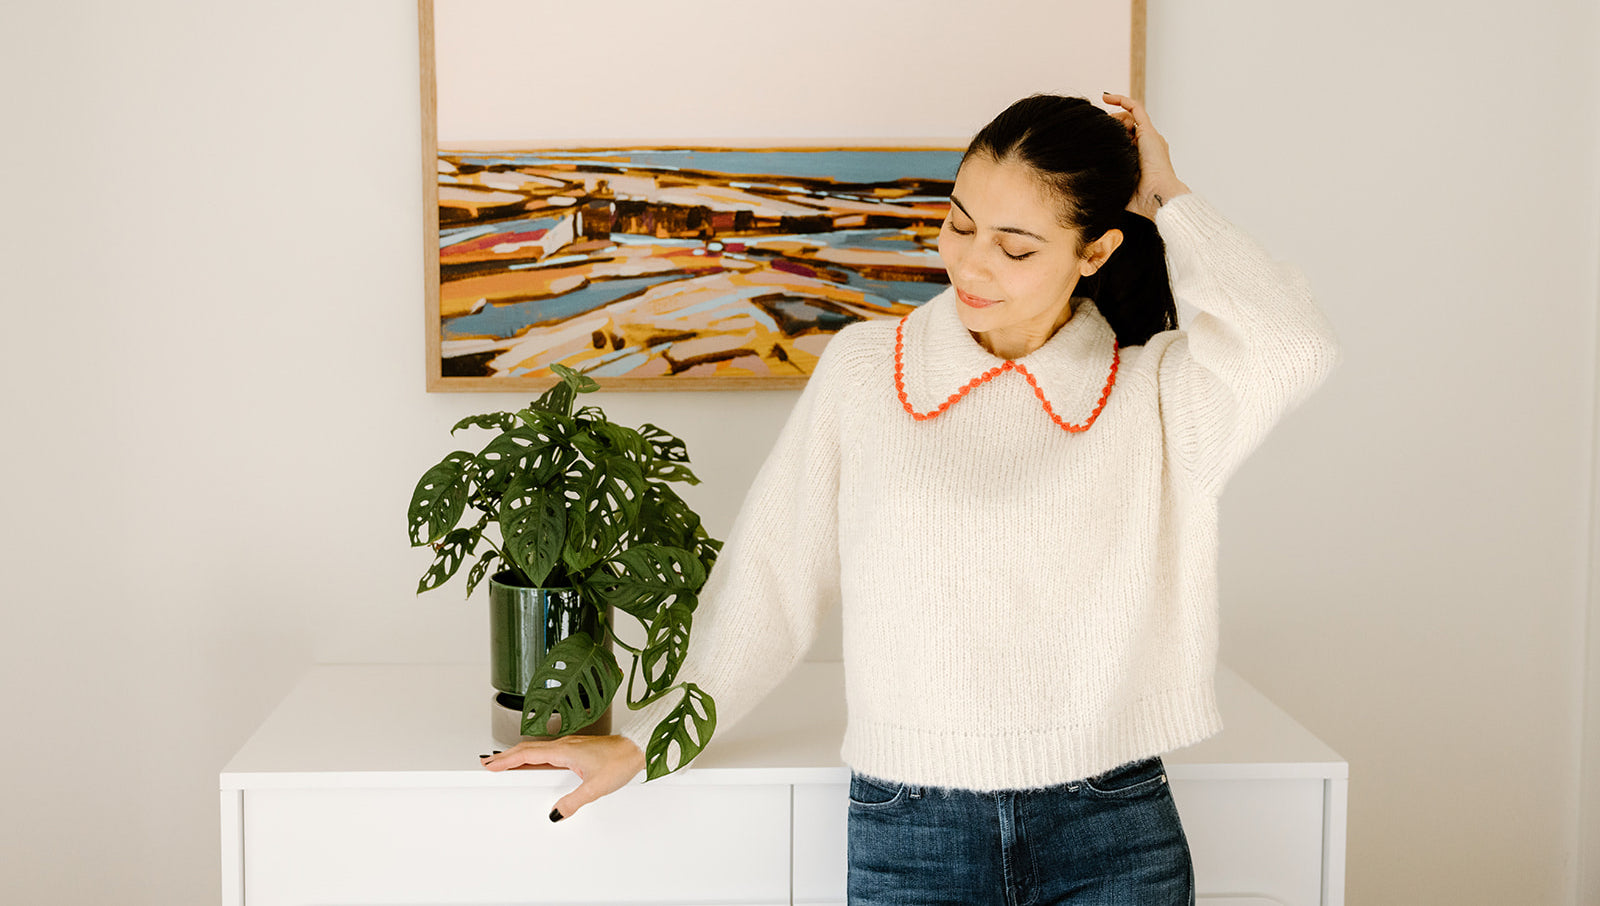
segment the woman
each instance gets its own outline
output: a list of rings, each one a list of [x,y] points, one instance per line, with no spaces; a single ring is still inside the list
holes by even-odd
[[[851,903],[1193,903],[1193,867],[1159,754],[1215,734],[1217,499],[1227,478],[1280,416],[1324,379],[1338,357],[1332,334],[1296,272],[1278,266],[1175,176],[1165,142],[1137,100],[1107,93],[1111,115],[1082,99],[1035,95],[1011,106],[975,137],[961,163],[938,244],[952,287],[899,321],[858,322],[833,338],[753,486],[703,595],[682,673],[714,696],[724,728],[750,710],[803,657],[829,607],[842,603],[848,720],[842,756],[850,768],[849,887]],[[616,736],[527,743],[485,761],[491,771],[542,763],[574,769],[584,782],[556,805],[552,821],[629,782],[645,764],[641,749],[672,700],[630,714]],[[1177,330],[1174,292],[1199,311],[1188,330]]]

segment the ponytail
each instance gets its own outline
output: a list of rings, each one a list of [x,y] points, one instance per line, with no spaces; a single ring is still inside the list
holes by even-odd
[[[1152,220],[1124,209],[1117,227],[1123,232],[1124,240],[1096,273],[1080,279],[1074,294],[1091,298],[1099,312],[1114,330],[1120,347],[1143,346],[1153,335],[1179,326],[1166,263],[1164,243]]]

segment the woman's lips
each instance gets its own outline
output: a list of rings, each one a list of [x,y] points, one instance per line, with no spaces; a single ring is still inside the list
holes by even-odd
[[[976,308],[982,308],[991,306],[997,304],[1001,300],[993,300],[971,295],[959,289],[956,290],[959,299],[969,306]]]

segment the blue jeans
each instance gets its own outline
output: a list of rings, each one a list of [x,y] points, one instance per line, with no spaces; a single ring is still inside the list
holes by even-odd
[[[982,792],[901,784],[852,773],[848,821],[848,901],[851,906],[1046,906],[1192,906],[1196,900],[1190,851],[1159,756],[1121,766],[1094,777],[1043,789]]]

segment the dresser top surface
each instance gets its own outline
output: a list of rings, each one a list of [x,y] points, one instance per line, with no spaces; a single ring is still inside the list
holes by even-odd
[[[565,769],[537,769],[495,774],[482,769],[477,756],[497,746],[490,732],[491,689],[486,665],[411,665],[319,665],[310,670],[221,772],[222,789],[353,786],[368,787],[402,786],[555,785],[571,782]],[[828,783],[846,780],[850,774],[838,756],[845,726],[843,667],[838,662],[804,662],[748,716],[715,739],[690,767],[655,783]],[[1162,755],[1174,779],[1347,778],[1347,762],[1226,666],[1219,667],[1215,688],[1226,729],[1205,741]]]

